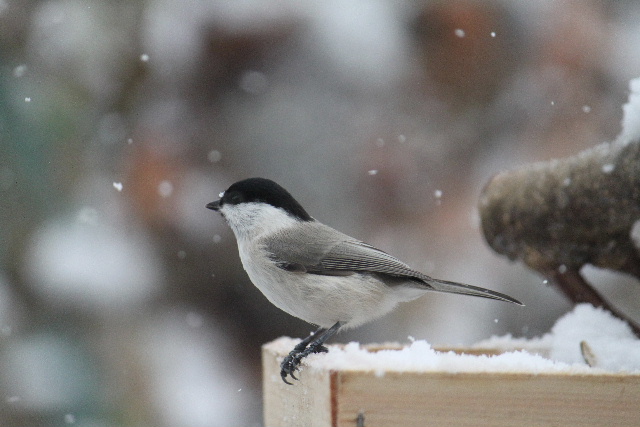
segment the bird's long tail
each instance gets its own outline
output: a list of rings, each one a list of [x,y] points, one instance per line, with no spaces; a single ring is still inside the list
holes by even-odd
[[[492,299],[509,302],[524,306],[524,304],[514,298],[502,293],[475,286],[441,280],[429,277],[423,280],[430,286],[432,291],[468,295]]]

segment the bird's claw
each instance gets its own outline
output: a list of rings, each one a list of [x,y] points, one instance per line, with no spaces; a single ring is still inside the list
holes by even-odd
[[[281,370],[280,374],[284,384],[293,385],[287,380],[287,376],[291,376],[294,380],[298,380],[294,373],[299,369],[300,361],[311,354],[326,353],[330,350],[322,344],[337,331],[342,324],[338,321],[335,325],[328,329],[320,329],[295,346],[293,350],[285,357],[281,364]]]
[[[283,370],[281,370],[281,377],[284,383],[285,383],[289,385],[293,385],[294,384],[286,380],[287,373]]]
[[[283,382],[288,385],[294,385],[288,381],[287,382],[286,375],[282,370],[281,372],[281,377]]]
[[[323,345],[321,345],[314,347],[312,345],[312,353],[328,353],[328,351],[329,351],[327,347]]]
[[[281,364],[281,370],[280,374],[282,379],[285,383],[289,385],[294,385],[287,380],[287,376],[291,376],[294,380],[298,380],[294,373],[298,368],[301,360],[300,353],[294,350],[287,356],[285,358]]]
[[[303,349],[296,348],[287,355],[281,364],[281,371],[280,373],[283,380],[286,384],[292,385],[293,384],[287,381],[287,376],[291,376],[294,380],[298,380],[294,373],[297,371],[302,360],[304,358],[311,354],[318,353],[328,353],[328,348],[323,345],[313,345],[313,344]]]

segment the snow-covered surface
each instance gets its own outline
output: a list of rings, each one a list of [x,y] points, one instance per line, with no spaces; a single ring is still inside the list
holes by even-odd
[[[630,91],[628,102],[623,107],[622,131],[618,139],[623,142],[628,142],[640,139],[640,78],[637,78],[630,81],[629,85]]]
[[[554,326],[549,334],[551,359],[568,363],[584,363],[584,358],[580,349],[581,342],[585,342],[591,350],[594,359],[592,363],[601,368],[612,371],[634,371],[640,373],[640,340],[635,337],[628,324],[615,317],[608,311],[601,309],[596,309],[587,304],[577,305],[571,313],[561,318]]]
[[[310,356],[303,365],[312,369],[355,370],[372,371],[379,375],[389,372],[427,372],[431,371],[448,372],[556,373],[577,374],[627,373],[640,376],[640,341],[633,334],[627,324],[605,311],[582,303],[559,319],[548,334],[531,340],[515,339],[509,336],[492,338],[476,344],[475,348],[493,349],[505,352],[494,356],[464,354],[436,351],[425,340],[417,340],[399,350],[368,351],[355,342],[343,346],[329,346],[330,353]],[[270,344],[272,350],[286,354],[299,341],[289,338],[282,338]],[[589,353],[588,357],[593,367],[589,366],[582,355],[581,345],[584,342]]]

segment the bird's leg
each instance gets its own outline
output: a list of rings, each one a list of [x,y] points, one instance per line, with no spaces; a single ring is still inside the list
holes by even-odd
[[[300,355],[314,339],[323,335],[328,330],[324,328],[319,328],[295,346],[293,350],[286,356],[281,364],[281,376],[284,382],[290,385],[293,385],[286,380],[287,375],[291,375],[292,378],[297,380],[294,374],[302,358]]]
[[[292,385],[292,383],[288,382],[286,376],[290,375],[293,379],[297,380],[294,374],[300,364],[302,359],[313,353],[321,353],[328,352],[328,348],[323,345],[325,341],[335,334],[341,326],[341,322],[338,322],[328,329],[320,328],[303,340],[286,356],[281,364],[281,376],[283,381],[287,384]]]

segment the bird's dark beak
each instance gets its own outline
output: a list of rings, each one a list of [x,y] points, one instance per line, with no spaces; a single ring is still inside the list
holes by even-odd
[[[206,205],[206,208],[216,211],[219,211],[221,206],[220,200],[216,200],[218,201],[211,202]]]

